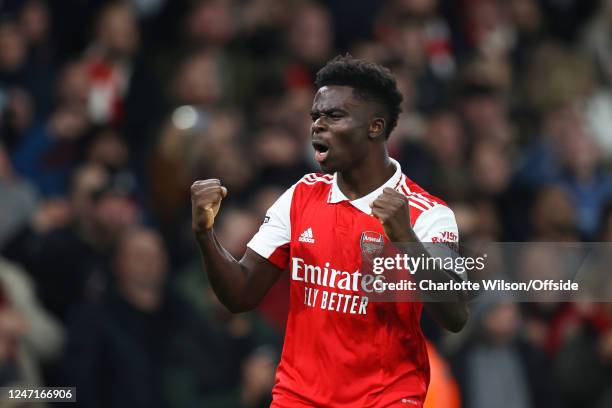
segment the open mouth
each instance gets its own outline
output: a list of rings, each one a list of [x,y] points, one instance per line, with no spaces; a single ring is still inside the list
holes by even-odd
[[[329,147],[324,143],[320,141],[313,141],[312,144],[314,148],[315,152],[315,160],[318,162],[322,162],[326,159],[329,152]]]

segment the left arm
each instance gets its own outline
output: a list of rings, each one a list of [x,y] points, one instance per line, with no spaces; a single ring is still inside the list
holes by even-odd
[[[431,256],[423,244],[418,238],[410,224],[409,203],[406,196],[390,188],[385,188],[382,194],[371,204],[372,210],[372,215],[379,219],[389,240],[399,249],[409,257],[418,258],[422,255]],[[446,292],[443,301],[428,301],[424,299],[424,305],[430,315],[443,327],[452,332],[458,332],[466,325],[468,315],[465,292],[458,291]],[[426,270],[428,280],[441,283],[460,279],[455,272],[439,268],[431,268]],[[424,278],[425,272],[416,270],[413,275],[417,283]]]

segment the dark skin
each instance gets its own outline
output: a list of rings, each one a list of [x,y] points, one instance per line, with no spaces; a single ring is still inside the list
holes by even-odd
[[[338,173],[338,187],[351,200],[364,196],[375,190],[391,178],[395,171],[387,153],[385,136],[387,121],[383,108],[375,101],[368,101],[357,95],[351,86],[323,86],[315,96],[311,112],[312,120],[311,135],[316,152],[315,156],[325,173]],[[216,178],[196,182],[191,186],[192,204],[192,226],[200,247],[210,282],[220,301],[232,312],[241,312],[254,309],[283,272],[266,259],[248,248],[240,261],[235,260],[218,242],[213,229],[214,218],[227,191]],[[407,253],[420,250],[425,251],[411,228],[408,200],[404,195],[387,187],[380,196],[371,204],[373,216],[379,219],[388,238],[393,242],[411,243],[410,248],[402,249]],[[455,298],[447,302],[425,303],[425,307],[435,320],[448,330],[459,331],[467,321],[467,310],[465,302],[458,293]],[[428,279],[448,281],[450,276],[444,271],[434,271],[428,270]]]

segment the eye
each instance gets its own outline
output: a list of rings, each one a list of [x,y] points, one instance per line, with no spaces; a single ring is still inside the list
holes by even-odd
[[[311,113],[310,116],[313,122],[317,120],[320,116],[320,114],[318,113]]]

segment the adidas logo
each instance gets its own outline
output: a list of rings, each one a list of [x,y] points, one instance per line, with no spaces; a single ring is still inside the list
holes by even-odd
[[[315,243],[314,236],[313,238],[312,228],[308,227],[310,228],[307,229],[299,236],[298,241],[302,242],[311,243]]]

